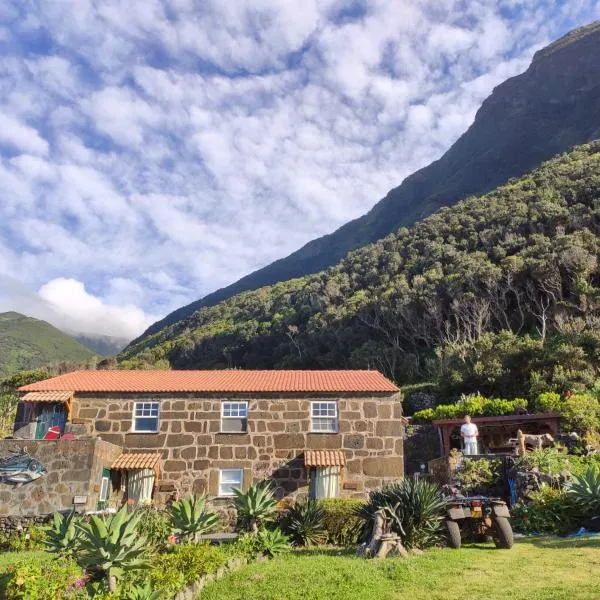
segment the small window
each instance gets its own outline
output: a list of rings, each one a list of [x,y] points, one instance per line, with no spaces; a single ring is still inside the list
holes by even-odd
[[[332,498],[339,497],[340,493],[340,467],[315,467],[312,472],[311,483],[311,495],[313,499]]]
[[[136,402],[134,406],[133,423],[133,432],[146,432],[150,433],[154,432],[158,432],[159,424],[159,402]]]
[[[221,432],[234,433],[245,433],[247,430],[247,410],[248,406],[247,402],[222,402]]]
[[[337,404],[336,402],[312,402],[311,412],[312,426],[312,431],[316,432],[337,433],[338,429]]]
[[[101,482],[99,497],[99,502],[107,502],[109,494],[110,474],[108,470],[104,468],[102,477]]]
[[[234,496],[233,488],[242,488],[243,482],[243,469],[223,469],[219,471],[219,483],[218,496]]]

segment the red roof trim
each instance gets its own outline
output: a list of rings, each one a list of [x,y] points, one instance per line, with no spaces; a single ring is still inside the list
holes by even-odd
[[[400,391],[393,383],[377,371],[365,370],[310,371],[306,370],[273,370],[269,371],[235,370],[158,371],[154,370],[101,370],[97,371],[76,371],[21,387],[21,392],[60,391],[142,393],[192,392],[201,393],[295,393],[342,393],[346,392],[371,393],[396,393]]]

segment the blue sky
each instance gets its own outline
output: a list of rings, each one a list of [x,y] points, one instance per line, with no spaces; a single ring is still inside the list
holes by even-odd
[[[526,0],[235,0],[143,0],[4,0],[0,5],[0,310],[14,309],[50,320],[63,328],[133,337],[158,317],[290,252],[362,214],[410,173],[440,156],[471,123],[479,105],[498,83],[526,69],[535,50],[577,26],[600,18],[599,3],[588,0],[562,2]]]

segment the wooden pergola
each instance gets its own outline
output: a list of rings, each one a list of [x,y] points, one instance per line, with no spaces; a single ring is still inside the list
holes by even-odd
[[[560,414],[554,412],[486,417],[473,417],[471,421],[477,425],[479,432],[479,453],[508,454],[513,453],[513,447],[508,441],[517,437],[518,430],[530,434],[540,434],[549,433],[554,436],[559,432]],[[440,438],[440,443],[443,457],[448,455],[453,448],[460,448],[460,427],[464,422],[464,418],[435,420],[431,422],[438,431]]]

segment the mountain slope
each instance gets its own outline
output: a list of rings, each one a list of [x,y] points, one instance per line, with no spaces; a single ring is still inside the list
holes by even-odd
[[[70,335],[81,344],[99,356],[109,357],[117,354],[126,347],[130,339],[105,335],[74,333]]]
[[[0,313],[0,375],[6,375],[21,370],[33,369],[57,362],[64,361],[84,361],[92,357],[93,353],[87,348],[46,322],[25,316],[15,312]]]
[[[408,226],[442,206],[451,205],[467,196],[487,192],[510,178],[521,175],[553,156],[573,146],[600,138],[600,21],[574,31],[537,53],[526,72],[499,85],[480,108],[472,125],[462,137],[437,161],[406,178],[400,186],[392,190],[364,216],[346,224],[332,234],[311,241],[298,251],[259,270],[187,306],[180,308],[152,326],[134,343],[187,316],[204,306],[209,306],[238,293],[295,277],[317,272],[339,261],[351,250],[375,241],[394,231],[400,226]]]
[[[552,159],[527,175],[481,197],[465,200],[450,208],[444,208],[411,227],[351,253],[329,270],[238,295],[214,306],[207,307],[132,346],[121,355],[122,366],[142,367],[166,359],[176,368],[378,368],[401,384],[425,378],[449,382],[461,391],[476,390],[498,393],[493,382],[503,381],[503,390],[519,396],[554,388],[565,391],[584,379],[587,386],[593,384],[600,360],[600,140]]]

